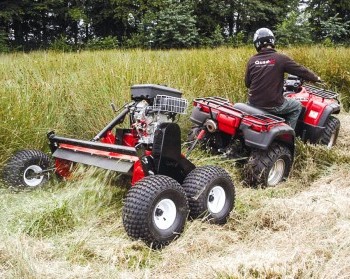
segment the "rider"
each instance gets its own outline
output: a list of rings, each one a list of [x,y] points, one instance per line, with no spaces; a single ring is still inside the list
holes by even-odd
[[[300,102],[290,98],[284,98],[283,93],[284,77],[284,73],[291,74],[312,82],[321,81],[321,79],[311,71],[297,63],[286,55],[276,52],[275,47],[275,37],[271,30],[264,28],[260,28],[255,33],[253,41],[255,47],[258,53],[250,58],[247,65],[245,77],[245,84],[249,89],[248,96],[248,102],[252,105],[267,111],[273,114],[284,117],[287,123],[294,129],[297,123],[298,118],[302,108]]]

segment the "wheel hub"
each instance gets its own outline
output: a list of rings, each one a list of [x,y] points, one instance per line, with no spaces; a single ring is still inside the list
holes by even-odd
[[[284,174],[285,168],[285,161],[281,158],[277,160],[276,161],[272,167],[268,175],[268,183],[266,183],[270,186],[274,186],[278,184],[282,179]]]
[[[172,226],[175,221],[177,212],[176,213],[176,208],[175,204],[172,200],[168,199],[162,199],[155,207],[153,214],[153,219],[155,224],[159,229],[164,230],[168,229]]]
[[[24,172],[23,177],[25,184],[29,186],[30,187],[35,187],[39,185],[40,185],[44,178],[44,175],[37,176],[34,174],[38,174],[42,172],[42,168],[41,167],[36,165],[31,165],[33,166],[29,166]]]
[[[328,145],[327,143],[327,148],[331,149],[329,148],[333,147],[334,143],[335,143],[336,135],[335,131],[334,131],[331,136]]]
[[[220,212],[224,207],[226,200],[226,194],[224,189],[220,186],[214,186],[210,191],[207,201],[207,206],[210,213],[214,213],[215,214]]]

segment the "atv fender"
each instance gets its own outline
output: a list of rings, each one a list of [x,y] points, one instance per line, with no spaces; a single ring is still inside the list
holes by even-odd
[[[258,149],[267,150],[271,144],[275,141],[282,142],[288,146],[294,155],[294,150],[295,134],[294,130],[288,125],[286,124],[273,127],[267,132],[262,132],[256,131],[252,129],[247,125],[242,124],[240,128],[242,131],[244,136],[245,144],[249,147]]]
[[[296,134],[305,142],[307,141],[311,143],[317,143],[321,136],[325,127],[327,121],[332,114],[338,114],[340,111],[340,106],[337,104],[332,104],[324,105],[323,103],[319,103],[315,102],[310,104],[301,115],[302,115],[298,122],[296,129]],[[321,114],[320,117],[312,117],[312,113],[318,112]],[[323,110],[319,110],[323,107]]]
[[[340,106],[337,104],[330,104],[326,106],[322,115],[319,121],[318,126],[325,127],[325,124],[328,119],[329,118],[331,114],[339,114],[340,110]]]

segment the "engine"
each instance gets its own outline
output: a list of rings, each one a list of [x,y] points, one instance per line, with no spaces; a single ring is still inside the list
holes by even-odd
[[[177,114],[185,114],[188,103],[187,100],[180,98],[164,95],[157,95],[152,101],[148,100],[143,100],[138,102],[135,106],[135,108],[132,114],[132,127],[136,132],[138,136],[138,142],[148,145],[153,144],[154,133],[159,125],[160,123],[175,122]]]

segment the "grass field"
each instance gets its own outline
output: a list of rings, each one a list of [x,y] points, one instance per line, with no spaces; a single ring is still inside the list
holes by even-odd
[[[51,181],[47,187],[31,192],[12,193],[4,187],[0,189],[0,278],[311,278],[348,278],[350,274],[350,214],[350,191],[349,150],[350,115],[346,112],[350,103],[350,48],[287,48],[282,51],[313,70],[324,79],[329,87],[341,94],[343,111],[339,117],[342,125],[338,145],[331,150],[298,142],[295,163],[289,180],[274,188],[253,190],[242,186],[239,170],[230,162],[211,157],[197,150],[191,158],[198,165],[217,164],[227,169],[233,177],[237,193],[236,207],[225,226],[216,226],[198,221],[188,222],[181,237],[161,251],[151,250],[141,242],[130,240],[124,231],[121,219],[123,199],[128,187],[128,180],[113,173],[91,168],[79,167],[73,180],[68,182]],[[25,148],[34,148],[48,151],[46,131],[55,130],[58,134],[90,140],[114,115],[110,107],[111,101],[120,106],[130,100],[130,85],[145,83],[165,84],[181,90],[188,101],[198,96],[217,95],[235,101],[245,101],[246,95],[243,80],[246,60],[254,53],[253,48],[222,48],[210,50],[153,51],[136,50],[71,53],[38,52],[27,54],[0,55],[0,168],[14,151]],[[187,114],[180,123],[185,135],[190,125]]]

